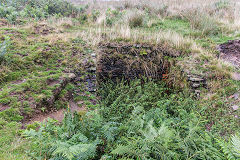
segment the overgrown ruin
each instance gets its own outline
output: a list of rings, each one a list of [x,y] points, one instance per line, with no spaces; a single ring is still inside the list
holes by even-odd
[[[115,81],[119,80],[124,79],[128,81],[135,79],[141,79],[146,78],[154,80],[167,80],[169,77],[169,72],[172,64],[173,66],[176,58],[182,55],[181,51],[171,48],[165,44],[161,44],[155,45],[156,44],[136,43],[126,43],[122,42],[118,43],[100,43],[99,48],[97,66],[97,76],[100,83],[103,81],[110,80],[110,79]],[[185,76],[191,88],[198,94],[199,94],[198,88],[207,86],[205,79],[198,75],[183,73],[182,76]],[[171,81],[171,77],[169,80]]]
[[[167,77],[163,77],[168,73],[170,66],[170,62],[169,64],[168,58],[178,57],[180,53],[173,51],[168,51],[164,46],[160,46],[148,44],[141,44],[119,43],[101,43],[99,46],[100,50],[97,65],[97,72],[98,80],[102,80],[113,79],[111,80],[121,79],[132,80],[132,79],[145,77],[153,79],[157,79],[161,80]]]

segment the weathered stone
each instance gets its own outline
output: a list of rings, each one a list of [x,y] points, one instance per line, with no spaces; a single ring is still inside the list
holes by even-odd
[[[67,74],[68,78],[73,79],[77,76],[73,73],[69,73]]]
[[[195,90],[195,93],[200,94],[202,92],[199,90]]]
[[[92,57],[96,57],[96,53],[92,53],[91,55]]]
[[[191,86],[194,88],[198,88],[202,85],[198,83],[197,83],[193,83]]]
[[[198,99],[200,97],[201,91],[199,90],[195,90],[195,95]]]
[[[97,69],[98,80],[102,81],[103,80],[110,79],[114,80],[121,79],[125,79],[129,80],[138,78],[147,77],[153,79],[162,79],[163,74],[167,74],[170,64],[168,60],[164,58],[166,56],[175,57],[179,55],[179,52],[173,49],[168,48],[164,46],[159,45],[143,44],[119,43],[104,43],[99,45],[100,49],[98,55],[100,56],[98,60]]]
[[[204,79],[195,77],[191,77],[190,76],[189,81],[196,82],[200,82],[204,81]]]
[[[91,75],[89,74],[86,78],[85,82],[86,81],[87,82],[87,86],[85,87],[87,87],[87,91],[92,92],[96,92],[96,76],[95,75]]]
[[[239,98],[239,93],[236,93],[233,95],[235,100],[238,100]]]
[[[96,67],[92,67],[87,70],[89,72],[96,72],[97,68],[96,70]]]
[[[235,111],[239,109],[239,106],[238,105],[234,105],[233,107],[232,105],[232,109]]]

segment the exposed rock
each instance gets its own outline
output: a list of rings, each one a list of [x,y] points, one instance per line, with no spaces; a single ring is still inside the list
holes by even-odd
[[[167,75],[170,67],[171,67],[168,59],[163,58],[166,56],[171,57],[176,57],[182,54],[181,53],[163,45],[163,46],[147,44],[141,44],[119,43],[104,43],[99,45],[100,51],[98,54],[99,56],[97,67],[97,73],[98,81],[102,81],[111,79],[114,80],[122,79],[131,80],[137,78],[141,79],[143,77],[149,77],[147,78],[162,80],[164,77],[164,75]],[[187,78],[190,85],[193,90],[197,96],[200,96],[200,90],[197,90],[201,87],[207,87],[206,79],[204,77],[197,75],[192,75],[188,73]]]
[[[239,95],[239,93],[236,93],[233,95],[235,100],[238,100],[239,98],[240,93]]]
[[[191,86],[194,90],[199,88],[202,87],[206,87],[207,86],[206,81],[205,79],[197,75],[187,75],[188,79],[188,81],[189,81]]]
[[[197,83],[193,83],[191,86],[194,88],[198,88],[202,85],[198,83]]]
[[[232,109],[235,111],[239,109],[239,106],[238,105],[234,105],[233,107],[232,105]]]
[[[96,72],[97,68],[96,70],[96,67],[90,67],[88,70],[88,72]]]
[[[92,57],[96,57],[96,53],[92,53],[91,55]]]
[[[201,91],[199,90],[195,90],[195,95],[198,99],[200,97]]]
[[[195,77],[191,77],[190,76],[189,81],[196,82],[203,82],[204,80],[205,79]]]
[[[73,79],[77,77],[76,76],[74,73],[68,73],[67,75],[69,79]]]
[[[84,67],[85,66],[88,64],[89,61],[86,57],[82,62]]]
[[[240,81],[240,74],[238,73],[233,73],[231,76],[233,80]]]
[[[86,78],[87,86],[87,90],[90,92],[96,92],[96,76],[94,75],[88,75]]]

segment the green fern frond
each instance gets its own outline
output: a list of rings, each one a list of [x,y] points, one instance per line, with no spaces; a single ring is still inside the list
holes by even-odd
[[[70,160],[71,160],[76,157],[83,160],[88,159],[95,156],[96,149],[96,145],[94,144],[82,144],[72,145],[68,143],[65,142],[57,141],[54,147],[56,148],[52,155],[55,156],[61,155],[62,156]]]
[[[84,135],[81,133],[80,133],[73,135],[72,138],[69,139],[69,142],[75,143],[79,143],[79,142],[83,143],[87,143],[88,142],[88,138]]]
[[[233,151],[234,155],[238,158],[240,159],[240,137],[236,135],[234,135],[233,137],[232,135],[231,144],[232,142]]]
[[[217,141],[221,148],[225,156],[228,160],[236,160],[235,156],[234,156],[231,144],[229,143],[224,140],[217,139]]]
[[[11,41],[10,43],[10,38],[8,37],[7,36],[4,42],[0,44],[0,61],[4,59],[4,57],[8,52],[9,48]]]
[[[118,145],[111,153],[111,154],[116,155],[121,155],[121,156],[129,153],[130,151],[131,153],[132,148],[129,146]]]
[[[27,137],[28,138],[33,138],[37,136],[38,134],[35,130],[31,129],[30,130],[26,130],[23,132],[23,136]]]

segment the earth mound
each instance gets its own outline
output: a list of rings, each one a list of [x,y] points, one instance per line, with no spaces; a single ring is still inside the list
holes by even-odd
[[[234,65],[235,67],[239,68],[240,66],[240,40],[233,40],[229,41],[223,44],[219,45],[220,57],[221,58],[226,61]]]

